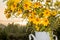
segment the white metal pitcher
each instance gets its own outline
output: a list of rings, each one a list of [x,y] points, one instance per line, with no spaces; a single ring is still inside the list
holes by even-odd
[[[29,35],[29,40],[31,40],[31,37],[35,38],[33,39],[36,40],[50,40],[49,32],[35,32],[35,36],[32,34]],[[55,36],[55,40],[57,40],[57,36],[53,35],[54,38]]]

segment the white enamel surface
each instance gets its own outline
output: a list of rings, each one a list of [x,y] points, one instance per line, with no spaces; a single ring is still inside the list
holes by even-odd
[[[32,34],[29,35],[29,40],[31,40],[31,38],[32,36],[34,40],[50,40],[50,37],[48,32],[35,32],[35,36]]]
[[[50,40],[50,37],[48,32],[36,32],[35,35],[37,40]]]
[[[29,40],[31,40],[33,38],[35,40],[51,40],[50,37],[50,36],[49,32],[35,32],[35,36],[32,34],[29,35]],[[55,36],[55,40],[58,40],[56,35],[53,35],[53,32],[52,35],[54,38]],[[31,37],[32,37],[32,38],[31,39]]]

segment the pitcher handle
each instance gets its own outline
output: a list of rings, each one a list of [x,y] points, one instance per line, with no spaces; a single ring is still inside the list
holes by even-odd
[[[36,40],[35,36],[32,34],[29,35],[29,40],[33,39],[30,37],[33,37],[34,39],[35,40]]]
[[[58,40],[57,36],[55,35],[52,36],[55,37],[55,40]]]

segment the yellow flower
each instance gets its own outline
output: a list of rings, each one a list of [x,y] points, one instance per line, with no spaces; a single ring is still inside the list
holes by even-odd
[[[11,5],[11,11],[12,9],[13,13],[16,8],[17,4],[15,3]]]
[[[33,22],[33,23],[37,25],[41,23],[41,22],[40,18],[35,18]]]
[[[7,9],[5,9],[4,14],[6,14],[8,12]]]
[[[11,17],[11,15],[12,14],[9,13],[5,14],[5,15],[7,19]]]
[[[21,0],[14,0],[15,3],[19,3]]]
[[[22,13],[22,9],[18,9],[16,16],[17,15],[18,16]]]
[[[33,22],[35,18],[34,16],[30,16],[28,17],[29,21],[29,22]]]
[[[49,17],[51,13],[49,9],[45,9],[47,10],[44,10],[43,15],[45,17]]]
[[[56,16],[57,15],[57,11],[55,10],[53,10],[51,14],[52,16]]]
[[[50,21],[46,18],[42,18],[42,23],[44,26],[48,26],[49,22]]]
[[[37,32],[38,31],[39,31],[40,28],[36,25],[35,27]]]
[[[46,2],[51,2],[53,0],[46,0]]]
[[[24,10],[30,10],[31,8],[32,3],[29,1],[24,1],[23,6]]]
[[[37,8],[43,5],[40,4],[40,2],[37,2],[33,4],[33,8]]]
[[[36,13],[37,12],[33,11],[28,12],[33,16],[37,15],[36,14]]]

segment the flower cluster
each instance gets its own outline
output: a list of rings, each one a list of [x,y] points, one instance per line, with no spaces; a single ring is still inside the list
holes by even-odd
[[[52,5],[52,1],[53,0],[46,0],[47,1],[43,3],[45,4],[41,3],[45,0],[38,0],[34,1],[35,0],[31,1],[33,0],[7,0],[7,8],[5,9],[5,13],[3,14],[5,14],[7,18],[9,18],[13,15],[18,16],[21,14],[23,14],[22,17],[23,18],[27,18],[28,19],[28,23],[31,23],[36,26],[33,28],[36,28],[36,30],[40,30],[40,26],[42,26],[47,27],[50,23],[50,19],[48,18],[53,17],[55,17],[58,13],[58,9],[54,8],[51,9],[51,6],[56,6],[58,4],[55,3],[53,3],[55,5]],[[60,4],[58,2],[59,8],[60,6]]]

